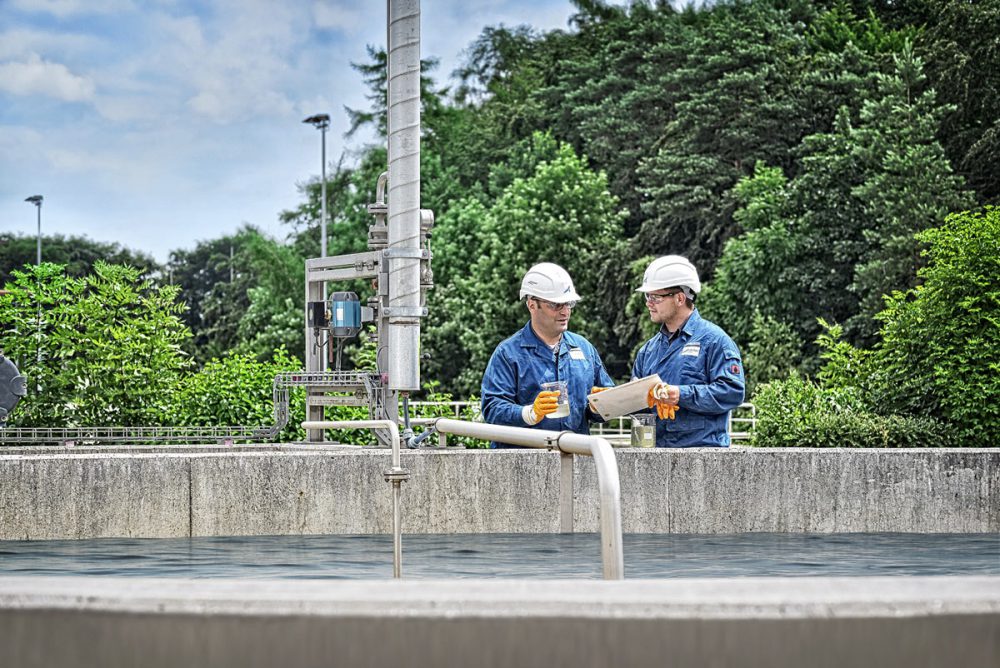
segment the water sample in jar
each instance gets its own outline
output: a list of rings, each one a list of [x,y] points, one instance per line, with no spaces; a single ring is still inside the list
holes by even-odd
[[[554,419],[570,416],[570,410],[568,390],[568,383],[565,381],[554,381],[540,384],[543,391],[558,391],[557,406],[556,411],[545,416],[545,417]]]
[[[655,415],[651,413],[632,414],[631,447],[646,447],[650,448],[655,447]]]

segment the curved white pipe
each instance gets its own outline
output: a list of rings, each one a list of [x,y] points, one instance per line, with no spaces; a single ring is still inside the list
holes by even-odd
[[[605,579],[624,579],[622,526],[621,517],[620,482],[615,454],[608,441],[601,437],[565,432],[524,428],[440,418],[432,423],[438,432],[496,441],[535,448],[558,448],[561,452],[593,456],[596,465],[601,502],[600,509],[603,573]]]

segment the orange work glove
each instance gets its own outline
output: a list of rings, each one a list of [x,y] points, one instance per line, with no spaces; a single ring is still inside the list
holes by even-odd
[[[533,403],[532,408],[536,416],[540,418],[555,412],[557,408],[557,402],[559,395],[559,391],[543,391],[538,394]]]
[[[674,420],[678,406],[666,403],[668,395],[669,387],[665,382],[661,384],[651,387],[647,395],[647,405],[651,407],[655,406],[659,418]]]
[[[590,395],[593,395],[611,388],[605,387],[595,386],[591,388]],[[594,407],[593,403],[588,399],[588,405],[591,411],[596,413],[597,412]]]

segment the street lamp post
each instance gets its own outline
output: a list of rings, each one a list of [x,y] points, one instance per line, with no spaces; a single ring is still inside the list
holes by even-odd
[[[33,204],[37,207],[37,226],[36,249],[36,267],[40,266],[41,262],[41,208],[43,200],[43,195],[33,195],[24,200]],[[39,298],[37,308],[36,364],[41,367],[41,340],[42,336],[41,327],[41,302]],[[36,391],[41,392],[41,387],[40,383],[36,383]]]
[[[37,208],[37,227],[36,250],[36,264],[41,265],[41,208],[43,200],[43,195],[34,195],[27,198],[25,201],[35,204]]]
[[[303,120],[304,123],[309,123],[321,130],[321,247],[321,257],[327,257],[327,208],[326,185],[326,160],[325,156],[326,150],[326,131],[329,126],[330,118],[328,114],[316,114]]]

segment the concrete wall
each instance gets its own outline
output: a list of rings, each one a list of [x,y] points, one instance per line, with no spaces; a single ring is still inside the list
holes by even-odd
[[[387,449],[216,448],[157,449],[7,448],[0,455],[0,539],[367,533],[389,533],[391,519],[390,487],[381,476],[390,463]],[[1000,532],[1000,450],[949,449],[883,450],[735,449],[725,450],[617,450],[622,492],[623,528],[626,533],[855,532]],[[403,530],[407,533],[553,533],[562,529],[561,516],[572,517],[573,531],[598,531],[596,470],[591,459],[577,456],[571,468],[572,484],[562,484],[561,454],[539,450],[439,451],[404,452],[402,465],[413,473],[403,486]]]
[[[1000,665],[1000,577],[936,577],[932,578],[782,578],[610,582],[592,581],[413,581],[389,582],[156,580],[100,578],[0,578],[0,665],[22,668],[56,666],[238,668],[321,666],[572,666],[576,668],[623,666],[810,668],[874,666],[881,668],[979,668]]]

